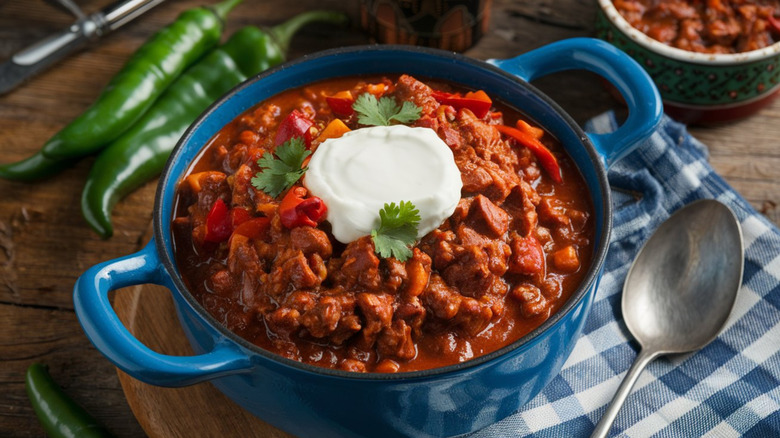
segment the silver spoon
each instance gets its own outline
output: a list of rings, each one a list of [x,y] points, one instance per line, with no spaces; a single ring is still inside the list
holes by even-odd
[[[735,215],[725,205],[713,200],[700,200],[683,207],[666,220],[644,245],[629,270],[623,291],[622,311],[626,325],[641,347],[640,351],[604,415],[590,437],[606,437],[619,411],[641,373],[649,362],[663,354],[691,352],[700,349],[716,338],[729,317],[742,281],[744,252],[741,230]]]

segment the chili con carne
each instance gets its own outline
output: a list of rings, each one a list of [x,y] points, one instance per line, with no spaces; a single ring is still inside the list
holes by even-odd
[[[673,47],[690,51],[708,53],[738,53],[760,49],[777,42],[778,28],[773,25],[780,4],[775,0],[729,0],[707,1],[659,0],[614,0],[613,3],[616,8],[631,25],[654,39]]]
[[[486,93],[443,82],[421,81],[406,74],[392,77],[367,76],[330,79],[275,95],[230,122],[210,141],[178,187],[172,228],[175,260],[188,290],[216,320],[252,343],[285,357],[319,366],[359,372],[393,372],[419,370],[459,363],[506,346],[541,324],[568,300],[583,278],[592,259],[594,228],[591,218],[593,209],[584,180],[558,141],[514,108],[491,100],[491,106],[481,117],[457,99],[445,103],[435,95],[480,96]],[[406,124],[433,130],[451,150],[462,179],[461,199],[451,216],[415,244],[407,261],[377,255],[371,235],[341,243],[331,235],[329,222],[297,210],[307,202],[317,211],[320,201],[309,201],[304,175],[288,192],[271,195],[253,186],[249,180],[260,171],[259,158],[274,151],[275,138],[292,112],[302,112],[311,122],[313,157],[323,142],[362,128],[357,113],[349,114],[332,105],[333,97],[359,96],[367,92],[402,104],[409,101],[421,110],[420,117]],[[230,208],[246,208],[262,225],[255,236],[233,234],[227,245],[206,243],[207,216],[218,198]]]

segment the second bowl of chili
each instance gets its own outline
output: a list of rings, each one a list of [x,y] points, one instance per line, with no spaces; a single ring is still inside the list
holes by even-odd
[[[711,123],[733,121],[753,114],[770,103],[780,89],[780,21],[773,16],[776,2],[769,1],[749,2],[741,1],[699,2],[628,0],[598,0],[599,8],[596,20],[596,35],[624,51],[641,64],[654,80],[662,96],[665,110],[670,116],[685,123]]]
[[[256,77],[235,89],[203,114],[177,146],[161,179],[155,204],[155,240],[139,253],[92,267],[79,279],[73,295],[78,316],[90,340],[117,366],[139,379],[163,386],[179,386],[209,380],[242,406],[275,426],[301,436],[452,436],[476,430],[509,415],[535,395],[560,370],[582,328],[602,271],[611,229],[611,207],[605,168],[650,134],[660,120],[661,106],[657,90],[637,64],[607,43],[574,38],[510,59],[487,63],[432,49],[388,46],[347,48],[309,56]],[[434,129],[459,166],[464,191],[452,217],[422,237],[406,261],[376,253],[369,237],[346,243],[332,238],[319,202],[299,182],[275,193],[260,192],[245,182],[271,166],[268,160],[292,156],[273,147],[288,144],[288,132],[299,130],[299,150],[323,148],[322,136],[334,122],[358,133],[366,125],[333,97],[396,101],[396,115],[403,113],[400,102],[409,101],[420,110],[417,119],[398,117],[414,129]],[[587,135],[557,105],[526,82],[567,68],[586,69],[602,75],[620,88],[632,112],[620,130],[606,135]],[[132,283],[161,283],[172,290],[180,320],[197,356],[171,357],[153,352],[136,340],[117,320],[106,297],[109,291]],[[541,248],[548,243],[550,284],[541,281],[539,259],[505,258],[523,247]],[[538,220],[523,214],[523,199],[540,207],[545,230],[527,231]],[[481,241],[498,263],[467,262],[478,255],[466,241]],[[283,219],[285,205],[305,203],[304,218]],[[246,284],[266,291],[246,299],[232,292]],[[484,145],[461,146],[467,137],[506,151],[489,157]],[[507,338],[484,337],[491,324]],[[447,315],[450,298],[462,307]],[[409,280],[424,272],[425,285]],[[502,321],[524,326],[513,332]],[[542,299],[556,301],[550,306],[536,306]],[[485,95],[496,104],[483,108],[484,99]],[[520,324],[541,315],[536,325]],[[568,299],[550,299],[555,294],[568,295]]]

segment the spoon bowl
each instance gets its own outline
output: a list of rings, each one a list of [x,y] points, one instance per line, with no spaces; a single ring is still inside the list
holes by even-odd
[[[624,286],[622,301],[622,312],[627,327],[642,348],[607,410],[595,429],[592,437],[606,437],[622,405],[645,366],[659,355],[671,353],[683,353],[701,349],[716,338],[725,325],[733,307],[742,281],[744,250],[740,225],[732,211],[720,202],[712,200],[698,200],[680,209],[667,219],[654,233],[639,252],[628,273]]]
[[[640,251],[629,272],[623,288],[622,309],[625,322],[633,336],[645,348],[653,347],[661,353],[681,353],[700,349],[714,339],[726,322],[734,303],[742,278],[743,257],[741,231],[733,213],[721,203],[713,200],[701,200],[682,208],[661,225]]]

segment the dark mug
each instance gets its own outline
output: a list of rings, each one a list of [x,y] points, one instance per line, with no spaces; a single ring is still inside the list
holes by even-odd
[[[377,43],[418,45],[460,52],[465,51],[476,43],[487,31],[492,0],[361,0],[361,25]]]

